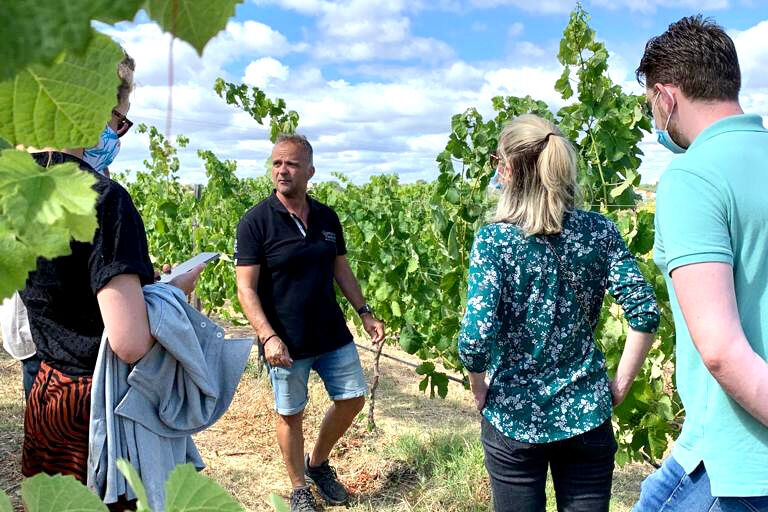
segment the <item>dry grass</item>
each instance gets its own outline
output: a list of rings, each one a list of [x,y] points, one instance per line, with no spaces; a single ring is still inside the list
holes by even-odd
[[[459,384],[451,383],[448,398],[431,400],[418,390],[418,376],[410,369],[382,358],[382,380],[379,387],[377,410],[378,432],[367,432],[367,407],[333,451],[332,461],[341,479],[355,495],[350,511],[488,511],[490,496],[486,474],[478,457],[479,421],[469,396]],[[207,466],[205,473],[221,484],[250,511],[270,511],[265,498],[271,493],[288,496],[290,486],[275,439],[272,395],[268,380],[255,362],[248,367],[228,412],[216,425],[195,437]],[[18,497],[21,435],[23,418],[20,366],[4,355],[0,357],[0,487]],[[639,483],[648,470],[640,465],[616,470],[612,511],[627,512],[639,491]],[[467,457],[466,475],[445,473],[452,471],[464,471],[464,466],[449,459],[438,461],[428,470],[416,460],[410,459],[402,448],[403,440],[428,447],[445,440],[447,435],[452,441],[448,442],[448,457]],[[310,447],[329,402],[321,382],[313,373],[310,383],[310,399],[305,418],[305,437]],[[365,351],[359,351],[369,378],[373,355]],[[231,328],[230,336],[250,335],[244,329]],[[450,446],[455,440],[459,448]],[[399,352],[398,357],[409,357]]]
[[[21,444],[23,437],[23,415],[24,401],[21,374],[21,365],[9,357],[4,351],[0,350],[0,394],[0,488],[13,499],[16,503],[20,501],[21,461]]]

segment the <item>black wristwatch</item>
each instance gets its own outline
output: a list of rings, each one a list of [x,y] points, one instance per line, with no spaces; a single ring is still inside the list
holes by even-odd
[[[359,316],[363,316],[365,314],[369,314],[373,315],[373,313],[371,309],[368,304],[365,304],[358,309],[357,308],[357,313]]]

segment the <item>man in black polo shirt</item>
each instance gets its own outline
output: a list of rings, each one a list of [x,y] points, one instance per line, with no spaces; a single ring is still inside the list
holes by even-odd
[[[272,177],[275,187],[273,194],[247,212],[238,225],[235,253],[238,296],[245,313],[263,345],[266,359],[269,364],[277,414],[277,438],[292,484],[291,511],[314,512],[317,508],[306,481],[313,482],[324,499],[333,505],[348,501],[348,493],[339,482],[328,462],[330,451],[363,407],[367,386],[353,339],[336,298],[334,280],[361,317],[363,325],[375,345],[384,338],[384,325],[374,317],[365,302],[359,285],[348,263],[342,228],[335,211],[307,196],[307,183],[314,173],[311,146],[305,137],[298,135],[281,135],[272,151]],[[319,374],[333,403],[326,414],[312,453],[305,455],[301,415],[307,403],[307,383],[311,368]]]

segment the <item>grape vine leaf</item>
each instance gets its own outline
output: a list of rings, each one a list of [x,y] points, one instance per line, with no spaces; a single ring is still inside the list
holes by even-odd
[[[22,484],[22,499],[26,512],[108,512],[107,508],[98,496],[92,492],[70,475],[61,475],[51,476],[41,473],[24,480]]]
[[[189,510],[194,510],[198,512],[240,512],[244,509],[223,489],[214,481],[198,472],[192,464],[185,464],[174,469],[166,483],[166,512],[181,512]]]
[[[145,488],[138,473],[128,460],[122,458],[117,460],[116,464],[118,469],[123,475],[136,496],[136,512],[151,512],[148,499]]]
[[[72,238],[81,241],[91,241],[97,225],[95,215],[96,192],[92,188],[95,178],[71,163],[46,168],[40,167],[28,153],[14,150],[5,150],[0,153],[0,264],[0,298],[8,297],[16,290],[23,287],[28,272],[35,269],[37,256],[52,258],[70,253],[70,242]]]
[[[276,512],[290,512],[289,507],[283,499],[276,494],[272,493],[269,497],[269,502],[275,511]]]
[[[73,148],[94,146],[110,116],[110,112],[116,102],[116,93],[119,81],[116,69],[123,54],[119,46],[106,35],[95,33],[84,55],[64,54],[52,66],[33,65],[20,72],[13,78],[0,83],[0,136],[13,146],[19,144],[36,147]]]
[[[13,507],[12,509],[11,503],[7,495],[0,489],[0,512],[13,512]]]
[[[236,4],[242,3],[242,0],[218,0],[214,2],[207,0],[148,0],[144,5],[149,17],[158,23],[162,29],[191,44],[201,56],[205,46],[217,33],[225,28],[229,18],[234,15]]]
[[[91,27],[91,20],[96,19],[110,23],[133,18],[144,0],[68,0],[64,2],[57,0],[0,0],[0,26],[5,27],[0,33],[0,81],[9,79],[28,66],[33,64],[50,65],[64,51],[70,51],[75,54],[82,54],[90,43],[94,33]]]

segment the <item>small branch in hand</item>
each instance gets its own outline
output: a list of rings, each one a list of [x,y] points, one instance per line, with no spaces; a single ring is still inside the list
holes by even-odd
[[[374,358],[374,374],[370,391],[368,426],[369,431],[376,431],[375,414],[375,408],[376,390],[378,386],[380,377],[381,376],[379,363],[384,344],[383,339],[377,346]]]

